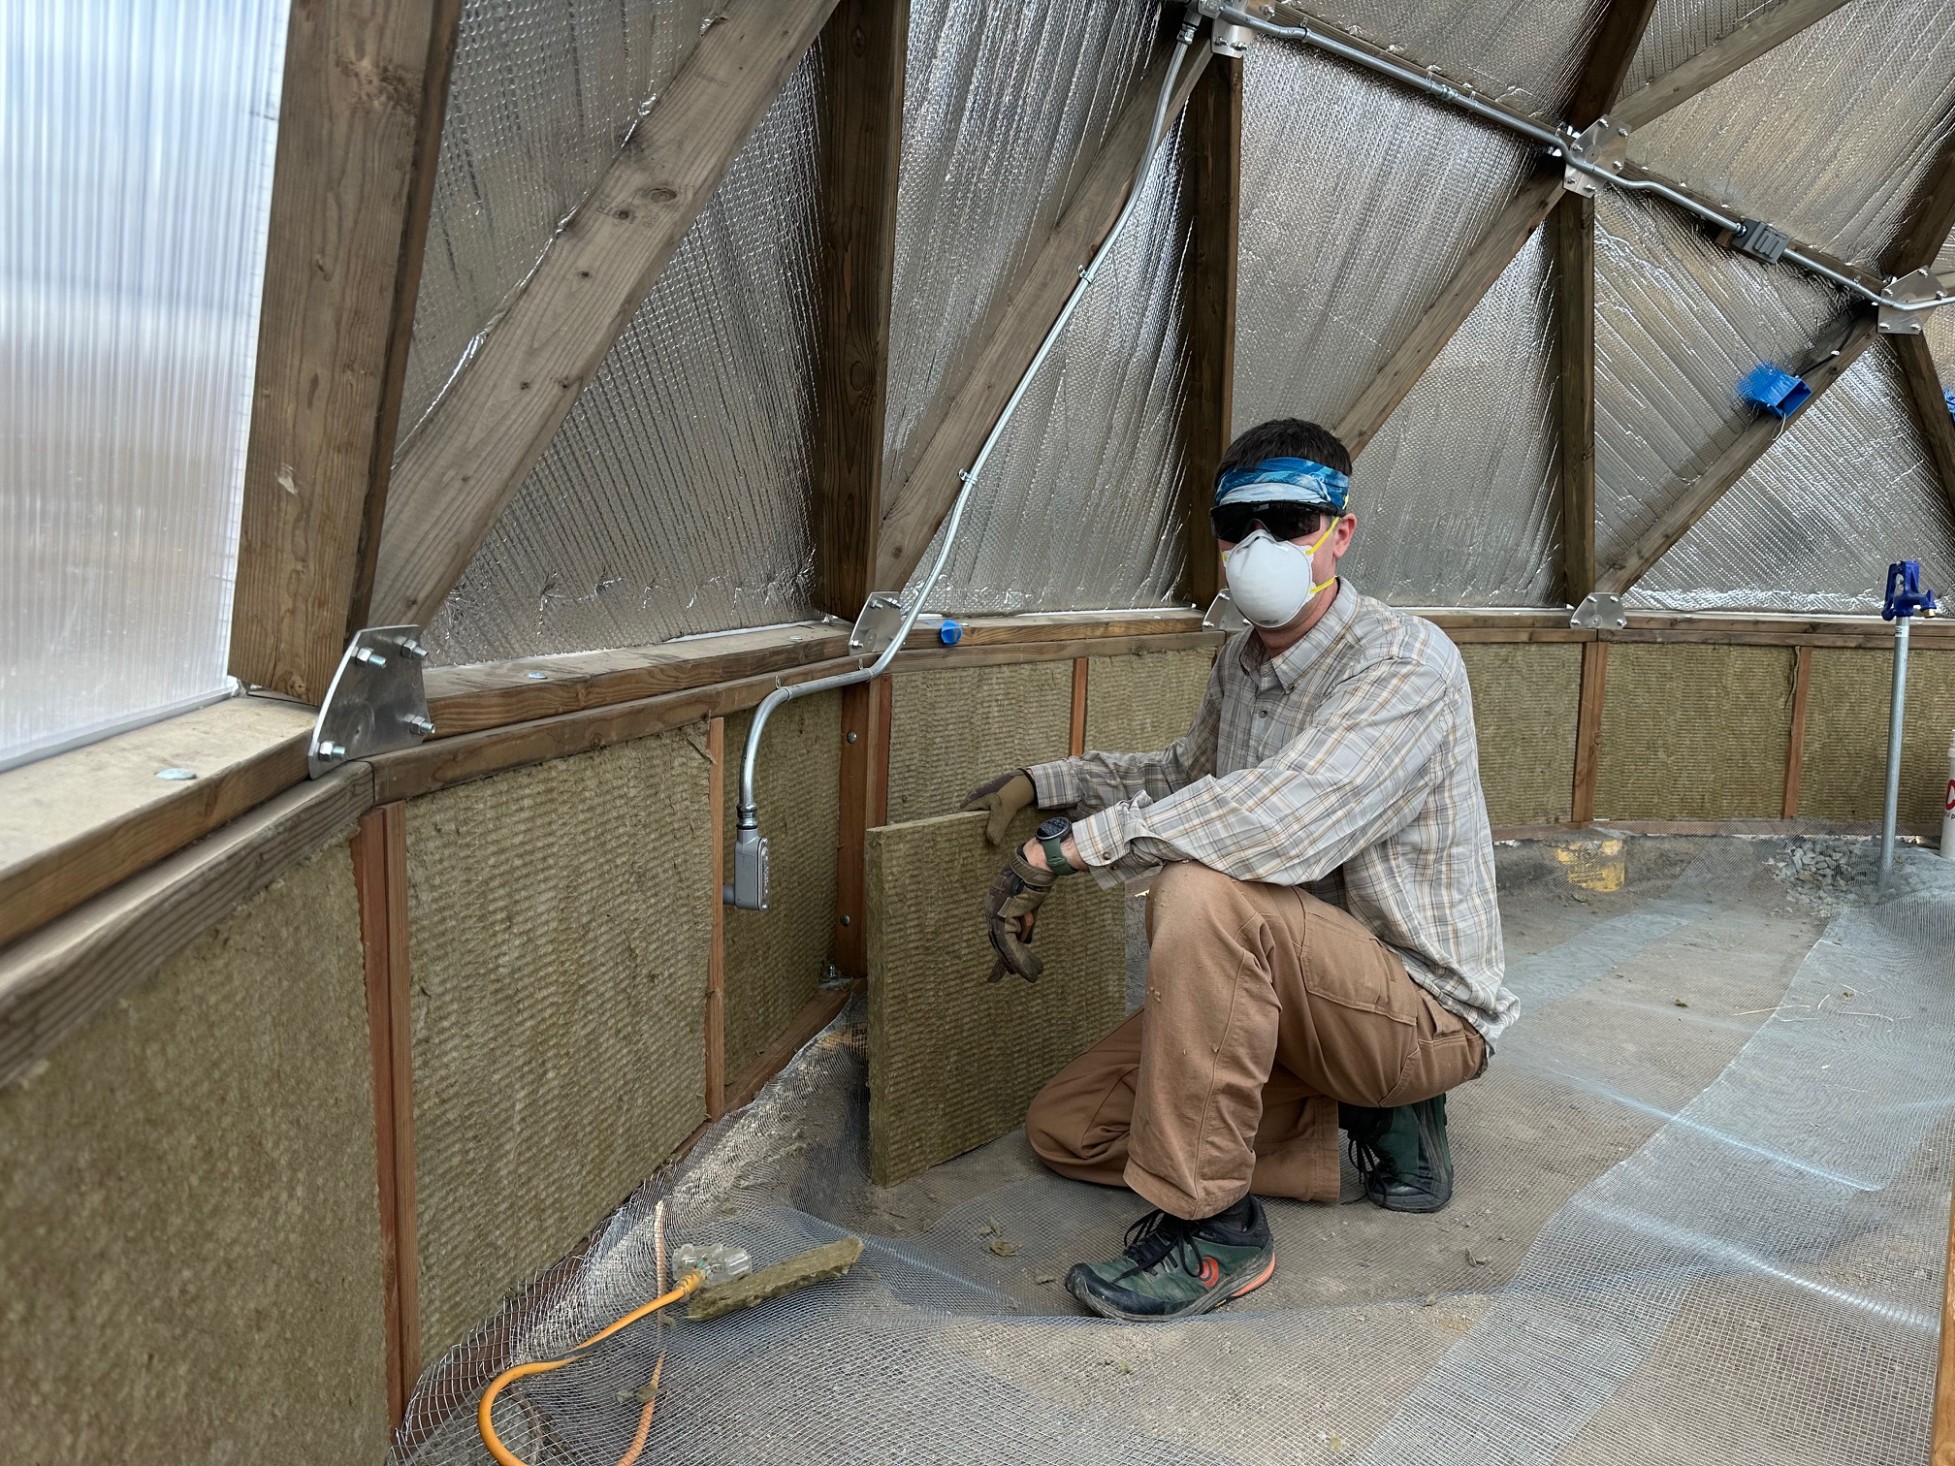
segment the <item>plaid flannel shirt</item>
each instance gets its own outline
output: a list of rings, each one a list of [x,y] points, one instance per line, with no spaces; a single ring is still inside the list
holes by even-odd
[[[1340,580],[1331,605],[1306,637],[1273,659],[1252,631],[1233,636],[1219,651],[1203,701],[1188,733],[1170,748],[1154,753],[1090,753],[1030,768],[1040,805],[1098,811],[1073,825],[1079,853],[1106,886],[1176,861],[1197,861],[1240,880],[1304,886],[1350,911],[1399,954],[1412,978],[1492,1043],[1517,1014],[1517,999],[1503,986],[1504,960],[1490,829],[1481,788],[1468,679],[1456,649],[1437,627],[1362,595]]]

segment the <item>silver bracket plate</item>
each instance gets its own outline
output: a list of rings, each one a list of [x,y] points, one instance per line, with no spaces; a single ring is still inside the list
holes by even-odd
[[[849,646],[852,653],[876,656],[892,644],[901,628],[904,612],[901,594],[876,591],[870,594],[851,631]]]
[[[1605,169],[1612,175],[1620,173],[1627,159],[1629,130],[1604,116],[1592,123],[1580,133],[1566,139],[1563,149],[1569,159]],[[1585,197],[1597,197],[1600,185],[1595,175],[1571,163],[1564,165],[1564,186],[1567,191]]]
[[[1930,269],[1922,268],[1902,277],[1889,286],[1886,293],[1896,299],[1909,302],[1933,300],[1946,297],[1947,293],[1938,277]],[[1879,308],[1877,325],[1879,333],[1922,335],[1928,310],[1906,311],[1884,305]]]
[[[356,634],[343,656],[317,718],[308,750],[309,777],[319,778],[348,761],[418,745],[435,730],[428,711],[422,668],[429,651],[419,640],[421,627],[407,625],[363,629]]]
[[[1602,629],[1621,630],[1627,627],[1627,615],[1622,596],[1615,594],[1596,592],[1588,595],[1572,614],[1570,623],[1572,627],[1582,629]]]
[[[1251,622],[1234,606],[1228,591],[1224,590],[1217,594],[1204,616],[1202,624],[1204,629],[1221,631],[1228,635],[1250,628]]]

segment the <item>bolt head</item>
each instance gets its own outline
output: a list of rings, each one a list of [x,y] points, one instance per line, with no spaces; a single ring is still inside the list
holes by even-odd
[[[336,742],[327,741],[321,744],[318,752],[322,758],[329,760],[340,760],[346,756],[347,750],[345,746]]]

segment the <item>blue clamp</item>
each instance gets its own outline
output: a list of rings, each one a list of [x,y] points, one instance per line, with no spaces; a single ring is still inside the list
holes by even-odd
[[[1939,605],[1935,593],[1919,585],[1919,562],[1905,561],[1889,565],[1885,598],[1882,610],[1882,619],[1892,621],[1911,617],[1917,614],[1932,616],[1938,613]]]
[[[947,617],[941,624],[938,630],[938,637],[941,643],[946,646],[955,646],[961,641],[963,634],[963,629],[960,624]]]
[[[1761,363],[1746,375],[1739,385],[1738,392],[1740,399],[1752,403],[1781,418],[1791,417],[1812,395],[1811,388],[1801,379],[1768,364]]]
[[[1944,401],[1952,419],[1955,419],[1955,388],[1943,388]]]

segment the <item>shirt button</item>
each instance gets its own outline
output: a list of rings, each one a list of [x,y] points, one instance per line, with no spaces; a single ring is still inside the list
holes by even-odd
[[[1269,711],[1266,709],[1258,709],[1255,714],[1259,718],[1264,718],[1269,715]]]

